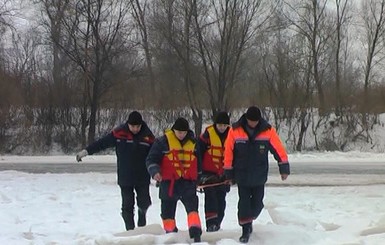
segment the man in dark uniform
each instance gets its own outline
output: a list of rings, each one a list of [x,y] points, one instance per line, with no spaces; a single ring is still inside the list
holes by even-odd
[[[126,230],[131,230],[135,228],[134,217],[135,195],[134,190],[136,193],[136,197],[138,209],[138,219],[137,226],[146,226],[146,213],[148,208],[151,204],[151,200],[149,192],[150,177],[146,169],[145,160],[154,141],[155,137],[147,125],[143,120],[141,114],[133,110],[130,114],[127,122],[112,130],[112,132],[91,144],[77,154],[76,159],[78,162],[85,156],[93,154],[110,147],[115,147],[117,159],[117,165],[118,185],[120,185],[122,201],[121,214],[125,223]]]
[[[224,178],[223,162],[224,158],[224,145],[229,129],[230,119],[227,113],[223,111],[218,113],[215,118],[214,124],[208,126],[202,134],[199,140],[200,152],[203,157],[202,162],[202,175],[200,179],[200,185],[223,182]],[[219,230],[225,213],[226,203],[226,195],[230,188],[228,183],[220,185],[214,186],[204,188],[205,201],[204,206],[205,211],[206,227],[206,232],[214,232]]]
[[[159,197],[161,200],[161,216],[164,229],[167,233],[178,231],[175,220],[176,207],[179,200],[183,203],[188,216],[187,218],[190,238],[194,238],[194,242],[200,242],[202,230],[198,210],[198,198],[196,192],[196,186],[198,174],[200,171],[199,154],[196,148],[196,140],[194,137],[194,133],[190,130],[188,121],[183,118],[178,118],[170,130],[166,130],[164,136],[157,138],[146,160],[146,164],[151,177],[159,183]]]
[[[224,167],[227,180],[233,180],[237,183],[239,200],[238,203],[238,222],[242,229],[242,234],[239,240],[243,243],[247,243],[252,232],[252,223],[260,214],[264,206],[263,201],[265,184],[268,177],[268,152],[271,152],[278,163],[280,175],[282,180],[286,180],[290,172],[290,167],[286,151],[275,129],[261,116],[261,112],[259,108],[252,105],[230,129],[226,140],[225,147]]]

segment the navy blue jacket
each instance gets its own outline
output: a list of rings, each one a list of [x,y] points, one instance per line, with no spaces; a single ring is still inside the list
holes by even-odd
[[[224,169],[227,170],[233,171],[235,181],[237,182],[238,186],[254,186],[263,185],[267,182],[269,165],[268,152],[271,152],[278,163],[280,174],[290,174],[290,168],[286,151],[274,128],[265,120],[262,117],[255,129],[248,128],[246,116],[244,114],[237,122],[233,124],[226,141],[225,148],[225,152]],[[226,172],[231,175],[229,171]]]
[[[128,127],[127,122],[114,129],[112,132],[93,143],[89,145],[86,149],[89,155],[91,155],[100,151],[111,147],[115,147],[117,159],[117,168],[118,184],[121,186],[133,186],[148,185],[150,182],[150,177],[147,171],[145,161],[155,138],[153,134],[145,122],[143,123],[140,131],[137,135],[132,134]]]

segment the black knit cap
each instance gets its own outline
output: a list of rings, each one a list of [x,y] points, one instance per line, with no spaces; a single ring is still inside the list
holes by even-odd
[[[218,112],[215,118],[214,123],[217,124],[225,124],[229,125],[230,124],[230,120],[229,115],[224,111],[220,111],[222,112]]]
[[[255,106],[252,106],[248,108],[246,114],[246,118],[252,121],[259,121],[261,118],[261,112],[259,108]]]
[[[173,126],[172,125],[172,129],[178,130],[181,131],[188,131],[189,129],[189,125],[188,121],[184,118],[181,117],[177,119],[176,120]]]
[[[128,124],[133,125],[140,125],[144,122],[143,121],[141,114],[137,111],[134,111],[130,113],[128,119]]]

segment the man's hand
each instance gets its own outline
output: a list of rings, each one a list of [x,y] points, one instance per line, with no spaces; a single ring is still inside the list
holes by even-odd
[[[161,182],[162,181],[162,177],[160,173],[156,173],[153,177],[154,180],[158,182]]]
[[[205,180],[206,180],[206,176],[202,175],[202,173],[198,173],[197,180],[197,184],[198,186],[204,184]]]
[[[225,180],[227,180],[228,181],[230,185],[231,185],[235,184],[234,177],[234,170],[232,169],[226,169],[224,170]]]
[[[220,176],[213,174],[209,174],[205,173],[207,174],[198,174],[198,179],[197,184],[200,185],[211,184],[218,183],[222,182],[222,179],[221,181]]]
[[[76,158],[77,162],[81,162],[83,157],[87,156],[88,154],[87,150],[83,149],[83,150],[78,153],[77,152]]]
[[[289,163],[278,163],[280,175],[281,175],[281,180],[283,181],[287,179],[289,174],[290,174],[290,167]]]
[[[281,174],[281,180],[283,181],[287,179],[288,178],[288,174]]]

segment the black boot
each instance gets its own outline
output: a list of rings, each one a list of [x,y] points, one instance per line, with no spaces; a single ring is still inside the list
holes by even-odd
[[[216,224],[210,224],[212,225],[207,226],[206,231],[209,232],[215,232],[219,230],[220,228],[220,226]]]
[[[141,227],[146,225],[146,211],[148,210],[144,210],[139,208],[138,211],[138,227]]]
[[[202,236],[198,235],[194,237],[194,243],[202,242],[201,241],[201,237]]]
[[[132,212],[123,211],[121,214],[123,218],[125,225],[125,227],[127,231],[129,230],[133,230],[135,227],[134,219],[133,214]]]
[[[190,227],[189,231],[190,237],[190,238],[194,239],[194,242],[201,242],[201,236],[202,232],[201,228],[197,227]]]
[[[218,218],[213,218],[206,221],[206,231],[209,232],[215,232],[219,230],[220,229],[220,225],[218,223]]]
[[[248,224],[243,224],[242,227],[242,235],[239,239],[240,242],[243,243],[248,243],[250,236],[250,235],[252,232],[252,223],[246,223]]]

